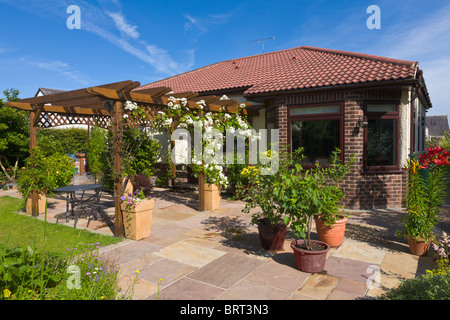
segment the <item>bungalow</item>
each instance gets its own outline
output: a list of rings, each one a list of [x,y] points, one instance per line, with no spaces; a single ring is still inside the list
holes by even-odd
[[[450,131],[449,126],[448,119],[446,115],[442,115],[444,116],[427,116],[425,120],[425,126],[426,138],[427,140],[431,140],[433,138],[440,138],[444,136],[446,132],[449,133]]]
[[[346,196],[343,204],[349,209],[397,208],[402,206],[403,194],[407,179],[404,167],[410,153],[425,149],[425,113],[432,105],[418,62],[401,60],[365,54],[303,46],[301,47],[220,62],[139,87],[134,90],[165,86],[170,88],[176,93],[191,91],[197,92],[201,95],[225,95],[233,99],[252,102],[259,115],[251,117],[254,129],[268,129],[279,128],[280,145],[289,144],[292,150],[303,146],[305,153],[304,166],[311,166],[317,161],[323,165],[327,165],[331,151],[337,147],[341,149],[344,162],[350,154],[357,154],[357,163],[342,185]]]

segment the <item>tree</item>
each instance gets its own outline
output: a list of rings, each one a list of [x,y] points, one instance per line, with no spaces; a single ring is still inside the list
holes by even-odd
[[[18,101],[19,91],[14,89],[7,89],[3,91],[5,98],[0,100],[0,167],[8,181],[15,179],[17,169],[29,155],[29,115],[27,112],[4,106],[6,101]]]

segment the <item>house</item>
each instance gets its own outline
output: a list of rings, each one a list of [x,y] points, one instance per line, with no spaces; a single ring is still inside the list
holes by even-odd
[[[425,120],[425,122],[426,138],[429,140],[435,137],[443,137],[445,133],[446,132],[450,132],[448,120],[447,116],[427,116]]]
[[[406,186],[407,176],[404,167],[409,154],[425,148],[425,113],[432,105],[419,63],[415,61],[407,61],[366,54],[304,46],[291,49],[223,61],[142,86],[134,90],[165,86],[177,93],[193,91],[203,95],[226,95],[230,98],[253,103],[260,115],[251,117],[255,129],[279,129],[280,145],[290,144],[292,150],[302,146],[306,157],[303,166],[311,166],[317,161],[323,165],[327,164],[332,150],[338,147],[341,151],[344,162],[351,154],[356,154],[357,163],[342,185],[346,196],[343,204],[349,209],[392,208],[402,207],[403,191]]]

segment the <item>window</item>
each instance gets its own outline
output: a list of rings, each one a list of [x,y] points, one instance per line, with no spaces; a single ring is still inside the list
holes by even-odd
[[[366,170],[389,169],[398,169],[398,144],[399,126],[398,103],[385,103],[381,104],[366,104],[366,115],[368,123],[365,134],[365,163]]]
[[[295,107],[291,107],[289,116],[290,130],[290,136],[291,152],[303,146],[305,158],[302,164],[307,167],[313,165],[317,162],[322,165],[328,165],[331,153],[337,148],[343,150],[343,109],[341,104],[333,104],[331,105],[323,105]]]

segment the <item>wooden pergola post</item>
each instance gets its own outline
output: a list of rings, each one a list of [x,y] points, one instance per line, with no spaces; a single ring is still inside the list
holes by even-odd
[[[121,123],[122,117],[122,102],[116,101],[113,105],[112,112],[113,146],[113,155],[114,188],[115,212],[115,236],[124,236],[124,232],[123,217],[121,207],[120,197],[122,196],[123,179],[122,174],[122,141],[123,127]]]
[[[39,117],[39,115],[37,111],[34,111],[30,112],[29,120],[30,140],[30,156],[33,156],[33,150],[37,145],[37,121]],[[38,216],[38,211],[37,207],[38,203],[38,194],[37,190],[31,190],[31,212],[32,216]]]

